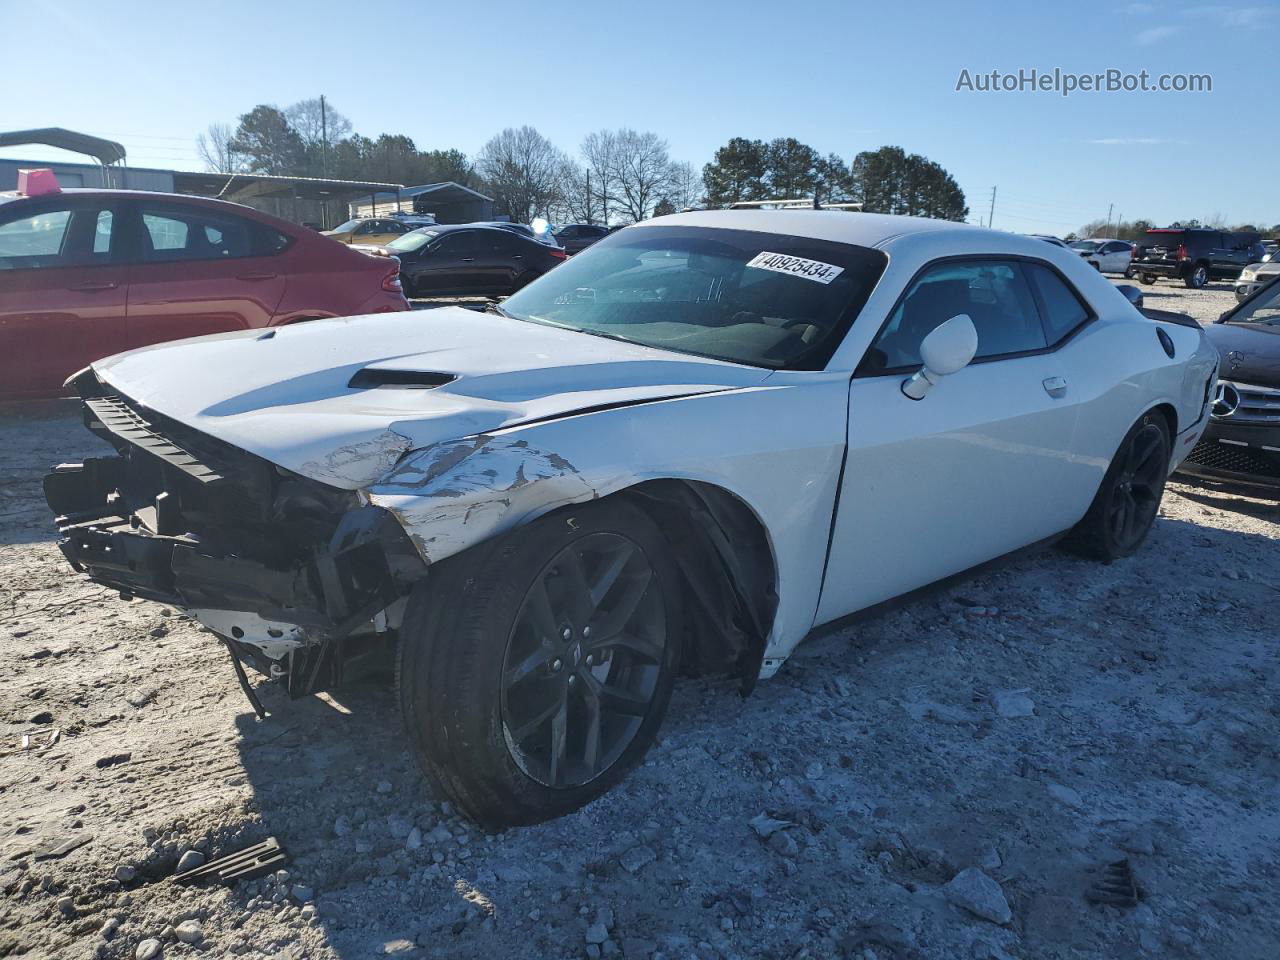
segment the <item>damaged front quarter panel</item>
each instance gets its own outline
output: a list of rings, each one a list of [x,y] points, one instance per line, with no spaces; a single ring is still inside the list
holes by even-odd
[[[439,443],[408,454],[391,471],[367,491],[370,502],[391,512],[399,520],[425,560],[432,562],[444,559],[535,516],[567,504],[591,500],[600,494],[564,456],[538,448],[517,434],[498,433]]]

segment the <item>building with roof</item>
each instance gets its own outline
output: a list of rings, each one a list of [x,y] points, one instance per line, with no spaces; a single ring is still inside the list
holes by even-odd
[[[397,210],[433,214],[439,223],[455,223],[492,219],[493,200],[468,187],[452,182],[407,187],[396,183],[266,175],[253,173],[214,173],[130,167],[125,164],[125,147],[115,142],[57,127],[0,133],[0,147],[41,144],[92,156],[98,163],[34,161],[0,158],[0,191],[14,190],[19,168],[50,168],[64,187],[131,189],[195,195],[237,202],[292,221],[321,228],[332,228],[352,216],[385,215]]]

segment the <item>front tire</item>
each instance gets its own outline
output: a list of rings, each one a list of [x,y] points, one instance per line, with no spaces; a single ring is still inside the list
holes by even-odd
[[[1170,432],[1164,417],[1155,411],[1149,411],[1127,433],[1114,458],[1085,517],[1069,534],[1063,545],[1077,553],[1107,562],[1132,555],[1147,537],[1157,514],[1166,483],[1171,453]]]
[[[462,811],[489,828],[534,823],[570,813],[622,781],[651,745],[667,708],[679,659],[682,631],[679,576],[668,546],[650,517],[626,499],[612,499],[559,511],[436,565],[411,599],[401,633],[396,675],[403,718],[418,762]]]

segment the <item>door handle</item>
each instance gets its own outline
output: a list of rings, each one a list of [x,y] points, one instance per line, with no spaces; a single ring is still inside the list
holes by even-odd
[[[274,273],[261,273],[257,274],[238,275],[236,279],[247,281],[258,281],[274,279],[277,275]]]
[[[68,289],[81,292],[95,292],[115,289],[119,287],[119,282],[115,281],[92,281],[71,285]]]
[[[473,262],[475,258],[460,258],[460,262],[468,263]]]
[[[1046,392],[1052,397],[1059,398],[1065,395],[1067,391],[1067,381],[1061,377],[1055,376],[1043,379],[1042,384]]]

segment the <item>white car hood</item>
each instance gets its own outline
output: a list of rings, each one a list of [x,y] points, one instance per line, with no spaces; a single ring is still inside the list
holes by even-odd
[[[367,486],[388,470],[405,451],[529,421],[562,416],[579,410],[758,385],[770,375],[768,370],[689,356],[455,307],[312,322],[268,331],[253,330],[167,343],[121,354],[93,364],[100,379],[134,402],[310,478],[349,490]],[[457,378],[441,386],[350,388],[352,376],[365,370],[444,374]]]

